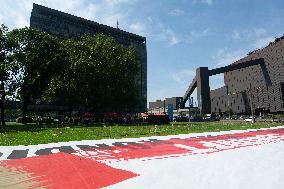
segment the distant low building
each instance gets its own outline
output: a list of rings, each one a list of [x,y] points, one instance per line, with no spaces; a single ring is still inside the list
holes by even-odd
[[[167,98],[164,100],[158,100],[154,102],[149,102],[149,111],[155,111],[159,110],[162,112],[167,111],[163,109],[165,108],[167,109],[167,107],[170,103],[171,104],[173,105],[173,109],[175,110],[179,109],[184,108],[184,106],[182,102],[183,101],[183,97],[170,97],[172,98]]]

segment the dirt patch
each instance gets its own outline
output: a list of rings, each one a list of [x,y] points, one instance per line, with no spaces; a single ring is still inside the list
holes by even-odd
[[[47,188],[45,187],[40,187],[40,183],[35,182],[31,175],[25,172],[17,170],[14,168],[8,168],[1,166],[0,167],[0,188],[11,189],[18,189],[37,188]]]

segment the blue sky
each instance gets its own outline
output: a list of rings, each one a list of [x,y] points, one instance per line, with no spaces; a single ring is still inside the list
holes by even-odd
[[[6,24],[11,29],[28,26],[30,14],[33,2],[82,17],[104,24],[115,27],[117,19],[119,20],[119,25],[121,29],[147,37],[148,65],[148,101],[152,101],[174,96],[183,96],[187,88],[194,76],[196,67],[205,66],[211,68],[227,65],[243,57],[252,50],[266,46],[269,42],[284,34],[284,0],[216,0],[145,0],[0,0],[0,23]],[[223,75],[219,75],[211,78],[211,90],[223,86]]]

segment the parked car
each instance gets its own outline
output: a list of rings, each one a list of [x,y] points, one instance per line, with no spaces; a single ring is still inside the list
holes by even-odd
[[[250,117],[243,120],[246,122],[252,122],[252,119],[253,117]],[[255,121],[256,117],[254,117],[254,118]]]
[[[26,119],[26,123],[33,123],[33,119],[32,118],[27,116]],[[23,119],[23,117],[18,117],[16,120],[17,123],[22,123]]]

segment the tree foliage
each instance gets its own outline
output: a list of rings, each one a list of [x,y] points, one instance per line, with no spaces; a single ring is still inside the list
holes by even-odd
[[[65,70],[55,76],[49,84],[48,89],[45,93],[45,98],[50,100],[56,96],[68,100],[74,104],[84,106],[85,110],[98,112],[107,111],[127,111],[136,106],[138,102],[138,92],[135,80],[139,68],[135,52],[132,47],[126,48],[119,44],[112,38],[102,35],[93,36],[85,35],[79,40],[69,39],[62,42],[63,47],[66,51],[67,55],[65,60],[68,66],[65,66]]]
[[[29,28],[23,28],[21,29],[15,29],[8,33],[8,38],[11,43],[13,47],[11,53],[10,58],[14,64],[15,68],[13,72],[15,84],[18,88],[17,91],[21,100],[23,104],[23,122],[25,122],[26,113],[28,104],[33,100],[41,97],[42,93],[46,90],[46,88],[54,74],[58,71],[60,66],[65,63],[63,61],[64,51],[62,51],[60,43],[58,39],[44,32],[35,29]]]
[[[4,125],[5,125],[4,112],[4,106],[6,94],[5,87],[5,82],[8,78],[8,68],[5,62],[8,50],[8,45],[7,36],[8,28],[4,25],[2,24],[0,27],[0,97],[1,95],[0,99],[1,117],[1,124]]]
[[[86,111],[102,112],[111,111],[123,112],[126,111],[133,111],[139,103],[139,99],[137,83],[137,75],[139,68],[135,51],[133,47],[126,48],[119,44],[112,38],[102,35],[93,36],[89,35],[85,35],[78,40],[73,39],[61,40],[46,33],[35,29],[29,28],[16,29],[9,32],[6,26],[0,25],[0,97],[1,115],[3,121],[4,119],[4,102],[6,95],[11,99],[18,99],[22,101],[23,123],[25,123],[27,110],[28,105],[36,99],[44,99],[48,102],[60,105],[69,106],[75,109],[82,108]]]
[[[7,36],[8,29],[4,24],[0,25],[0,81],[2,82],[6,80],[7,80],[8,76],[8,71],[7,66],[5,61],[9,50]]]

